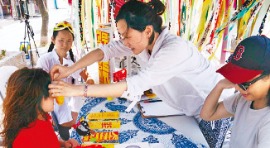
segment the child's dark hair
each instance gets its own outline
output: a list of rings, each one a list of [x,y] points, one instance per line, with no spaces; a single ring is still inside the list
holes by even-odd
[[[47,99],[49,96],[49,91],[48,86],[51,82],[50,75],[45,71],[41,69],[35,69],[23,68],[14,72],[10,77],[7,84],[6,97],[3,102],[3,111],[4,115],[3,124],[3,129],[1,133],[2,137],[4,137],[3,141],[4,147],[11,148],[14,141],[20,130],[29,126],[29,124],[36,120],[38,116],[38,111],[45,119],[47,118],[46,113],[42,110],[41,106],[41,102],[43,98]]]
[[[131,0],[127,2],[121,7],[121,8],[116,18],[116,22],[120,21],[118,20],[124,19],[129,27],[139,31],[141,32],[144,31],[147,25],[152,25],[155,31],[156,32],[161,33],[162,29],[162,24],[163,22],[161,17],[160,17],[164,12],[166,7],[165,6],[160,0],[151,0],[150,2],[146,3],[135,0]],[[150,37],[149,44],[153,44],[152,43],[154,39],[154,31]]]

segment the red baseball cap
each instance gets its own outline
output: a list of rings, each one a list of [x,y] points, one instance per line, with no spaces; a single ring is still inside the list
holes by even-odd
[[[216,71],[221,74],[227,79],[232,82],[236,84],[238,84],[249,81],[260,74],[264,73],[262,72],[269,73],[270,71],[270,39],[264,36],[252,36],[245,39],[238,44],[234,52],[230,57],[227,64]]]

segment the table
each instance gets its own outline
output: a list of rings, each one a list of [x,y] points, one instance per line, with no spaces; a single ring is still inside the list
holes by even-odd
[[[0,67],[3,66],[15,66],[19,68],[25,67],[27,66],[24,52],[23,51],[17,52],[11,52],[7,51],[6,54],[6,56],[2,59],[0,61]]]
[[[203,148],[208,147],[207,143],[202,134],[200,130],[196,121],[192,117],[182,116],[178,116],[158,118],[143,118],[140,113],[139,108],[135,107],[128,113],[124,111],[130,103],[130,102],[125,99],[119,98],[109,101],[105,98],[89,98],[85,100],[85,103],[81,109],[78,116],[78,120],[82,118],[86,119],[88,112],[104,112],[119,111],[120,113],[121,127],[119,133],[119,143],[133,143],[140,142],[157,143],[161,143],[167,148],[183,147],[194,148],[198,147]],[[80,143],[82,143],[81,137],[77,133],[74,129],[71,133],[71,138],[75,138]]]

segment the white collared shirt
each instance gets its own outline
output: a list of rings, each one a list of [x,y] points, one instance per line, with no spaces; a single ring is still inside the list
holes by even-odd
[[[36,67],[42,68],[44,70],[49,73],[53,66],[57,64],[61,65],[60,60],[59,62],[59,57],[56,52],[54,48],[51,52],[46,53],[43,55],[38,59]],[[63,63],[62,65],[66,66],[70,66],[74,64],[75,63],[71,60],[69,56],[67,56],[67,57],[63,59]],[[81,70],[76,71],[75,73],[71,74],[71,77],[75,78],[75,79],[80,77],[80,74]],[[67,82],[71,82],[70,76],[69,79],[63,79],[63,81]],[[67,55],[69,55],[68,53]]]

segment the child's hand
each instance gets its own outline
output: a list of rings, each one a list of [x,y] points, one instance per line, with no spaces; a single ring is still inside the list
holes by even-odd
[[[223,89],[225,89],[234,88],[235,86],[235,84],[226,79],[223,79],[219,81],[217,85]]]
[[[95,80],[93,80],[87,70],[88,69],[84,69],[80,74],[83,79],[86,83],[87,84],[91,85],[96,83],[93,81]]]
[[[81,145],[74,139],[70,139],[64,142],[64,147],[67,148],[76,148],[76,147]]]
[[[82,77],[85,82],[89,76],[89,74],[87,70],[88,69],[84,69],[84,70],[80,72],[80,76]]]
[[[86,84],[92,85],[95,84],[94,80],[90,78],[88,78],[86,82]]]

